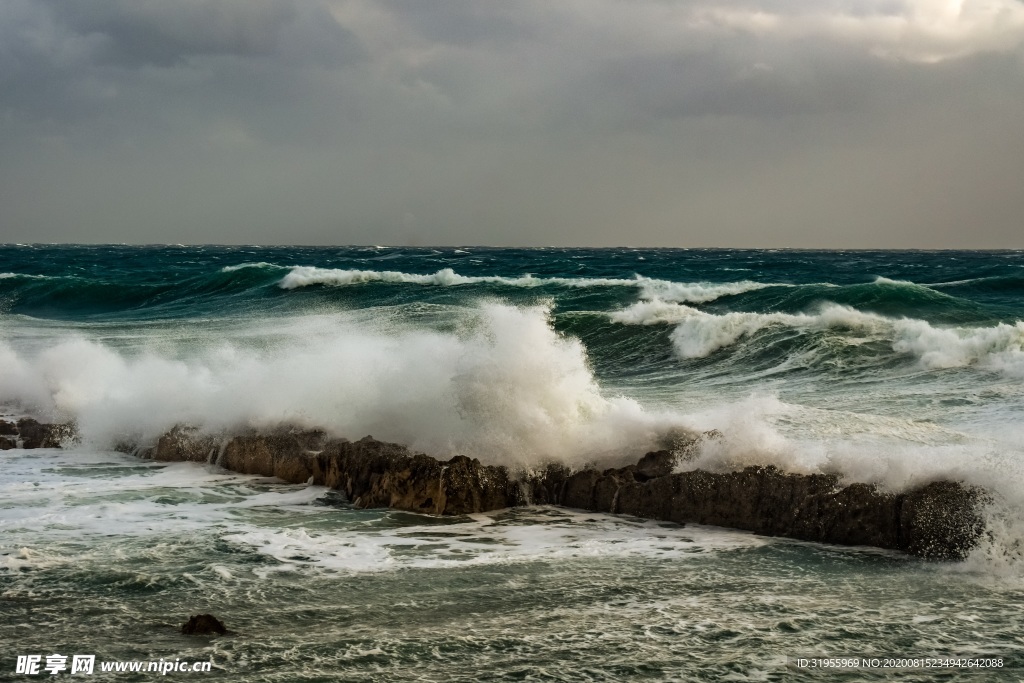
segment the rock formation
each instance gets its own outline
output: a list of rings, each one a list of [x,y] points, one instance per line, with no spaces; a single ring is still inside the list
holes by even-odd
[[[935,482],[894,495],[860,483],[842,487],[835,475],[785,473],[773,467],[749,467],[739,472],[717,473],[698,470],[675,473],[676,459],[670,451],[649,452],[635,465],[608,470],[585,469],[573,472],[554,464],[539,472],[511,473],[506,467],[482,465],[478,460],[458,455],[444,462],[370,437],[354,442],[327,438],[323,433],[284,430],[269,434],[248,434],[220,440],[178,427],[159,439],[153,448],[137,450],[140,456],[167,461],[210,461],[236,472],[277,477],[293,483],[309,482],[343,491],[357,508],[385,507],[439,515],[460,515],[531,504],[548,504],[677,522],[723,526],[767,535],[846,545],[865,545],[898,550],[933,559],[961,559],[973,548],[984,528],[980,510],[984,497],[980,490],[953,482]]]
[[[146,448],[124,443],[117,448],[152,460],[206,462],[240,473],[274,477],[293,483],[313,483],[342,491],[356,508],[386,507],[436,515],[460,515],[533,504],[548,504],[676,522],[712,525],[810,541],[893,549],[932,559],[961,559],[976,545],[984,526],[981,509],[987,494],[976,488],[950,481],[937,481],[900,493],[889,493],[859,482],[842,487],[837,475],[785,473],[774,467],[748,467],[739,472],[676,471],[676,456],[670,451],[650,452],[634,465],[600,471],[592,468],[573,471],[555,464],[538,471],[516,473],[460,455],[444,461],[368,437],[355,442],[330,438],[321,431],[282,429],[269,433],[252,432],[226,437],[213,436],[185,426],[177,426]],[[14,423],[0,420],[0,449],[54,447],[74,438],[73,426],[21,419]]]
[[[227,630],[224,624],[214,616],[210,614],[191,615],[189,619],[182,627],[180,632],[184,635],[207,635],[216,633],[222,635],[226,634]]]
[[[73,425],[41,423],[31,418],[21,418],[15,422],[0,420],[0,450],[6,450],[16,448],[32,449],[39,448],[59,448],[66,441],[74,439],[75,431]]]

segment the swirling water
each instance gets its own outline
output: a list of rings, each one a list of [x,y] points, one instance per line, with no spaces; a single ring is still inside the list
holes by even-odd
[[[812,655],[1004,657],[1002,671],[862,671],[842,673],[850,680],[1020,680],[1024,629],[1017,607],[1024,596],[1022,562],[1024,318],[1024,254],[1017,252],[807,252],[803,251],[29,246],[0,247],[0,400],[10,411],[77,421],[84,443],[66,451],[0,451],[0,677],[12,675],[16,654],[89,651],[107,659],[212,659],[218,675],[235,680],[830,680],[838,675],[796,669],[788,658]],[[541,508],[442,520],[396,512],[353,510],[334,492],[227,473],[201,465],[148,463],[109,450],[118,439],[148,439],[182,420],[213,429],[300,423],[357,439],[368,433],[440,455],[459,452],[520,467],[557,459],[575,465],[635,456],[681,430],[720,429],[727,437],[708,445],[691,465],[719,469],[769,462],[797,471],[829,471],[894,489],[944,475],[984,485],[996,492],[985,543],[964,563],[931,564],[869,549],[832,548],[721,530]],[[188,639],[175,632],[188,613],[220,614],[235,634],[217,639]]]

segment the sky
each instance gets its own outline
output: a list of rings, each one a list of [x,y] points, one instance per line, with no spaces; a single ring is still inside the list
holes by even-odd
[[[1024,0],[97,0],[3,0],[0,4],[0,242],[45,242],[862,248],[1023,248],[1024,240]]]

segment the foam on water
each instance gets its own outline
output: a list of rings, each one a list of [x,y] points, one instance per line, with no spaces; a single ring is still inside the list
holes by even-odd
[[[913,355],[925,369],[972,367],[1005,374],[1015,378],[1024,377],[1024,320],[1013,324],[1001,323],[988,327],[936,326],[924,320],[889,317],[835,304],[824,304],[814,313],[763,313],[735,311],[722,314],[708,313],[683,304],[653,299],[640,301],[608,315],[613,322],[635,325],[675,324],[671,337],[676,353],[683,358],[702,358],[746,340],[763,331],[782,328],[808,332],[828,332],[847,345],[857,345],[878,340],[888,342],[895,353]]]
[[[519,308],[494,303],[481,305],[454,334],[401,326],[385,329],[346,315],[272,324],[273,333],[287,338],[264,350],[217,338],[175,351],[159,345],[127,351],[84,336],[72,336],[33,352],[20,352],[0,341],[0,395],[57,419],[74,419],[86,441],[103,448],[128,437],[152,439],[180,422],[216,430],[249,425],[265,427],[286,423],[322,428],[353,438],[368,434],[438,454],[471,453],[489,460],[524,465],[555,459],[574,464],[606,452],[635,454],[649,448],[678,421],[669,412],[645,409],[631,398],[602,395],[581,342],[554,332],[546,308]]]
[[[68,451],[3,451],[2,458],[4,477],[0,485],[1,510],[0,527],[8,537],[20,535],[34,543],[50,538],[74,538],[173,534],[199,531],[230,522],[238,510],[266,506],[283,507],[308,504],[325,493],[322,487],[277,487],[261,491],[252,487],[260,478],[200,467],[186,463],[158,465],[117,453],[98,452],[87,449],[75,449]]]
[[[1017,427],[1024,402],[1024,322],[1015,318],[1004,294],[964,288],[953,298],[934,288],[984,283],[970,274],[996,271],[1000,282],[1018,277],[998,254],[961,269],[939,268],[940,256],[919,256],[926,270],[890,270],[882,257],[651,252],[643,266],[614,252],[501,253],[475,248],[472,259],[436,250],[368,250],[252,252],[213,254],[188,254],[188,278],[165,277],[186,255],[157,253],[164,270],[53,267],[44,276],[137,287],[140,296],[106,305],[107,290],[81,300],[45,294],[46,283],[6,281],[15,314],[5,314],[0,342],[0,400],[49,419],[75,420],[89,448],[106,448],[122,440],[149,440],[183,421],[213,431],[287,424],[321,429],[352,439],[368,434],[444,457],[461,452],[492,462],[528,467],[553,460],[575,465],[624,463],[684,432],[722,431],[722,438],[704,441],[684,466],[726,471],[750,464],[776,464],[789,471],[838,473],[847,481],[868,481],[895,491],[942,476],[977,483],[998,492],[995,516],[1011,538],[1020,515],[1024,433]],[[482,299],[512,292],[529,289],[532,306]],[[716,281],[725,269],[750,273],[750,281]],[[394,270],[371,270],[369,259],[388,259]],[[12,272],[35,268],[30,260],[3,266]],[[330,296],[309,296],[311,287],[333,288]],[[151,318],[149,312],[172,300],[178,303]],[[773,282],[782,272],[794,282]]]
[[[878,549],[829,547],[706,527],[676,525],[549,508],[524,509],[445,519],[381,510],[355,510],[340,504],[332,492],[225,473],[207,465],[146,463],[116,452],[44,451],[0,452],[5,478],[26,485],[19,499],[0,494],[0,516],[19,520],[0,534],[0,598],[9,608],[0,621],[0,639],[28,652],[71,647],[108,659],[212,660],[224,679],[264,682],[345,675],[388,680],[419,678],[425,669],[446,680],[475,679],[483,669],[509,679],[524,674],[573,680],[589,676],[662,679],[684,673],[688,680],[793,679],[784,655],[889,655],[894,637],[913,646],[912,656],[967,655],[1014,657],[1022,651],[1014,606],[1022,596],[1024,577],[1007,553],[989,546],[962,564],[927,564]],[[189,639],[177,632],[187,614],[208,611],[224,619],[233,632],[226,639]],[[930,673],[901,677],[921,683],[932,679]],[[36,634],[26,624],[47,624]]]
[[[482,284],[496,284],[511,287],[539,287],[553,285],[578,288],[605,287],[637,287],[644,298],[656,297],[669,301],[704,303],[724,297],[762,289],[773,285],[749,281],[726,283],[697,282],[691,283],[667,281],[637,275],[633,278],[579,278],[522,276],[517,278],[497,276],[462,276],[449,267],[430,274],[413,274],[404,272],[345,269],[330,269],[307,266],[294,266],[278,285],[283,289],[296,289],[316,285],[340,287],[374,282],[442,286]],[[225,271],[248,267],[280,267],[261,263],[225,267]]]
[[[685,527],[549,508],[479,515],[439,527],[435,524],[403,526],[399,529],[376,530],[365,528],[343,531],[322,530],[315,532],[302,528],[285,530],[261,529],[227,535],[225,540],[251,547],[278,560],[277,571],[312,567],[345,572],[375,572],[414,568],[437,569],[537,561],[560,561],[579,558],[621,558],[636,557],[681,560],[700,553],[762,546],[771,540],[745,533],[697,526]]]
[[[779,541],[724,529],[667,523],[546,507],[538,507],[444,519],[389,511],[360,511],[318,503],[332,498],[324,487],[280,484],[265,478],[230,473],[205,464],[144,462],[120,453],[79,450],[3,451],[0,460],[5,476],[0,492],[0,568],[16,572],[109,562],[111,554],[130,552],[134,544],[176,544],[185,538],[209,536],[273,559],[271,564],[246,568],[260,576],[301,569],[354,574],[593,559],[636,558],[679,561],[710,553],[755,548]],[[950,566],[950,571],[1016,583],[1024,580],[1024,551],[1020,538],[1024,523],[1009,500],[1000,497],[990,505],[988,534],[966,563]],[[205,569],[218,580],[234,580],[239,569],[213,563]],[[728,443],[735,455],[744,446],[764,442],[742,431]],[[701,466],[714,469],[721,464],[712,448],[699,455]],[[749,402],[741,407],[748,412],[755,408]]]
[[[693,465],[720,470],[755,464],[776,464],[791,471],[838,471],[850,480],[879,483],[896,490],[937,477],[961,478],[996,487],[1015,500],[1018,463],[1024,462],[1018,433],[1004,415],[994,415],[960,428],[920,422],[917,415],[878,415],[878,411],[822,409],[757,393],[742,400],[709,396],[707,388],[692,387],[686,405],[654,406],[601,389],[581,341],[554,331],[548,308],[485,303],[462,311],[453,331],[430,330],[386,315],[363,311],[282,319],[253,320],[203,336],[199,331],[174,340],[161,328],[125,347],[81,331],[61,339],[52,334],[19,348],[0,341],[0,394],[51,419],[74,419],[87,445],[103,449],[123,440],[152,440],[180,422],[215,431],[289,424],[322,429],[353,439],[369,434],[441,456],[466,453],[488,462],[529,467],[554,460],[574,465],[610,458],[622,464],[666,443],[673,431],[696,432],[716,428],[726,436],[705,443]],[[962,365],[1007,373],[1021,363],[1021,324],[971,330],[939,329],[921,321],[897,320],[833,305],[816,314],[709,314],[662,301],[689,315],[672,332],[672,343],[693,351],[771,324],[840,331],[843,343],[885,338],[895,351],[913,354],[924,369]],[[861,399],[882,404],[885,392]]]
[[[311,505],[329,493],[324,487],[286,485],[191,463],[155,464],[121,454],[80,450],[0,451],[4,479],[0,486],[0,527],[5,541],[0,545],[0,566],[13,571],[54,567],[84,560],[95,561],[111,550],[105,539],[139,539],[213,533],[219,538],[275,558],[274,572],[304,567],[352,573],[390,571],[406,568],[436,568],[586,557],[659,557],[680,559],[695,553],[759,546],[768,541],[746,533],[690,527],[549,508],[497,512],[452,519],[440,526],[434,518],[397,512],[407,520],[397,526],[388,520],[394,513],[375,511],[365,513]],[[260,523],[260,510],[290,515],[287,526]],[[66,551],[84,542],[93,544],[85,553]],[[231,570],[216,566],[211,571],[222,577]]]
[[[0,637],[19,652],[90,651],[111,659],[213,659],[221,678],[255,683],[338,678],[476,680],[482,670],[500,679],[804,680],[784,659],[800,653],[886,655],[964,654],[1023,655],[1018,605],[1024,600],[1024,390],[1021,385],[1020,254],[823,253],[650,250],[473,250],[470,258],[449,249],[3,247],[1,271],[42,275],[0,277],[0,414],[77,420],[86,442],[69,450],[0,451]],[[720,430],[686,451],[682,469],[725,470],[772,463],[792,472],[836,472],[844,482],[868,481],[894,492],[941,476],[977,483],[992,491],[983,541],[964,563],[927,563],[886,551],[830,546],[541,507],[446,519],[349,507],[337,491],[229,473],[210,465],[153,463],[98,449],[124,438],[152,438],[179,421],[217,430],[288,422],[358,438],[368,433],[440,455],[461,452],[515,465],[555,459],[575,464],[667,444],[678,431]],[[221,615],[234,632],[228,639],[184,639],[177,630],[188,612]],[[907,671],[900,680],[926,683],[935,673]],[[1016,681],[1016,668],[979,675]]]

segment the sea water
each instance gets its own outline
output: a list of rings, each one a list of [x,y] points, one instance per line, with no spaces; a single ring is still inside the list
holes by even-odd
[[[14,672],[18,655],[95,654],[98,660],[212,661],[214,673],[171,673],[170,677],[266,681],[363,680],[1024,680],[1024,564],[1020,542],[1024,533],[1024,252],[812,252],[806,251],[28,246],[0,247],[0,402],[9,414],[75,421],[82,441],[64,450],[0,450],[0,679],[31,680]],[[120,441],[146,442],[180,422],[213,431],[295,424],[354,439],[370,434],[442,457],[460,453],[511,466],[619,464],[699,430],[723,432],[679,466],[725,471],[749,464],[773,464],[796,472],[828,472],[895,491],[942,476],[978,484],[992,491],[983,543],[964,563],[928,563],[886,551],[811,544],[732,531],[543,507],[450,518],[351,508],[338,492],[227,472],[205,464],[148,462],[111,450]],[[981,671],[917,666],[836,671],[802,668],[797,661],[824,657],[1002,659],[1005,666]],[[189,615],[209,611],[225,621],[232,634],[214,639],[177,633]],[[147,680],[157,674],[97,673],[98,680]]]

